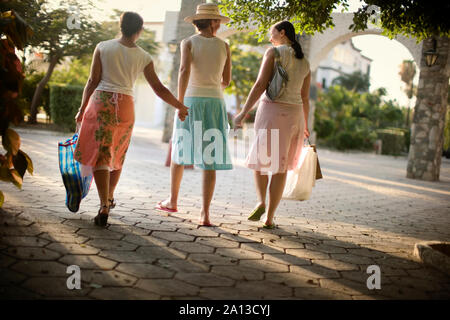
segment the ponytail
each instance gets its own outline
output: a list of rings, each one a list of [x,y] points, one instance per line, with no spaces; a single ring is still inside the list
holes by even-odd
[[[288,21],[283,21],[278,23],[274,26],[278,31],[285,30],[285,34],[286,36],[292,43],[291,45],[295,52],[295,57],[298,59],[302,59],[304,58],[304,54],[302,48],[300,44],[296,39],[295,29],[293,25]]]

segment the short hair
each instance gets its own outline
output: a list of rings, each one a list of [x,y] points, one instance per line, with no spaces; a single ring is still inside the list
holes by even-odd
[[[192,23],[196,26],[198,30],[202,30],[207,28],[211,25],[211,21],[214,19],[197,19],[199,20],[194,20]]]
[[[122,13],[120,17],[120,27],[122,34],[126,37],[130,37],[138,32],[142,29],[143,25],[143,19],[138,13],[132,12],[127,11],[127,12]]]

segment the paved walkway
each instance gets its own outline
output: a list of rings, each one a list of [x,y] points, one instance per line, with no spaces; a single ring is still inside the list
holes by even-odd
[[[261,229],[261,224],[245,220],[256,200],[251,171],[237,164],[234,171],[218,172],[218,184],[212,205],[212,220],[218,227],[210,228],[197,226],[201,197],[200,170],[186,170],[181,191],[180,214],[164,215],[153,209],[154,204],[169,194],[169,170],[164,165],[167,145],[159,142],[160,132],[136,128],[116,196],[118,203],[110,218],[111,225],[106,229],[95,227],[92,221],[98,208],[96,186],[82,203],[79,213],[70,213],[64,206],[65,192],[57,165],[57,143],[68,136],[56,133],[21,130],[22,148],[34,160],[35,176],[26,175],[22,191],[5,182],[0,185],[7,199],[0,220],[0,298],[165,299],[444,299],[450,298],[450,277],[419,263],[412,255],[414,243],[426,240],[450,240],[450,161],[443,158],[440,182],[429,182],[406,179],[406,158],[360,153],[339,153],[326,150],[318,150],[324,178],[317,182],[310,200],[302,202],[283,200],[275,217],[279,228],[274,230]],[[78,265],[81,269],[81,290],[67,290],[67,265]],[[369,290],[366,285],[368,265],[378,265],[381,269],[381,290]]]

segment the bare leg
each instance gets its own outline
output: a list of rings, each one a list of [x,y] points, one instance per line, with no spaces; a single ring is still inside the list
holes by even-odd
[[[172,161],[171,164],[171,193],[169,198],[161,203],[162,205],[163,206],[168,208],[175,209],[177,208],[178,197],[184,170],[184,166],[182,165],[177,164]]]
[[[101,204],[101,207],[105,206],[109,206],[108,199],[109,192],[110,174],[109,170],[98,170],[94,171],[94,177],[100,200]],[[101,213],[107,213],[106,209],[102,208]]]
[[[269,179],[268,175],[264,174],[263,173],[262,175],[260,171],[254,171],[254,176],[257,194],[259,202],[255,208],[256,209],[260,207],[265,207],[267,190],[268,183]]]
[[[287,173],[281,173],[272,175],[269,189],[269,200],[268,207],[267,216],[265,224],[268,225],[272,225],[275,211],[282,197],[283,192],[285,186]]]
[[[209,211],[211,202],[214,192],[216,180],[216,170],[203,170],[203,201],[202,208],[201,212],[200,225],[210,225],[209,215]]]
[[[114,199],[114,192],[119,180],[121,173],[122,169],[118,169],[120,170],[115,170],[111,172],[110,173],[109,190],[109,194],[108,199],[110,200]]]

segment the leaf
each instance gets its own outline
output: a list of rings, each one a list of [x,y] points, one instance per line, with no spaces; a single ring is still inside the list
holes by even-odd
[[[23,178],[28,166],[28,163],[26,158],[20,150],[19,150],[16,156],[13,156],[12,159],[13,164],[14,168],[18,171],[19,175]]]
[[[16,156],[20,147],[20,136],[13,130],[8,128],[2,138],[2,142],[3,146],[6,150],[14,156]]]
[[[0,191],[0,209],[3,205],[4,201],[4,195],[2,191]]]
[[[20,189],[21,189],[23,181],[22,177],[20,175],[17,171],[16,169],[10,169],[11,180],[16,187]]]
[[[19,150],[19,153],[24,154],[22,155],[26,158],[27,162],[27,170],[32,176],[34,171],[33,163],[31,159],[26,153],[21,150]]]

